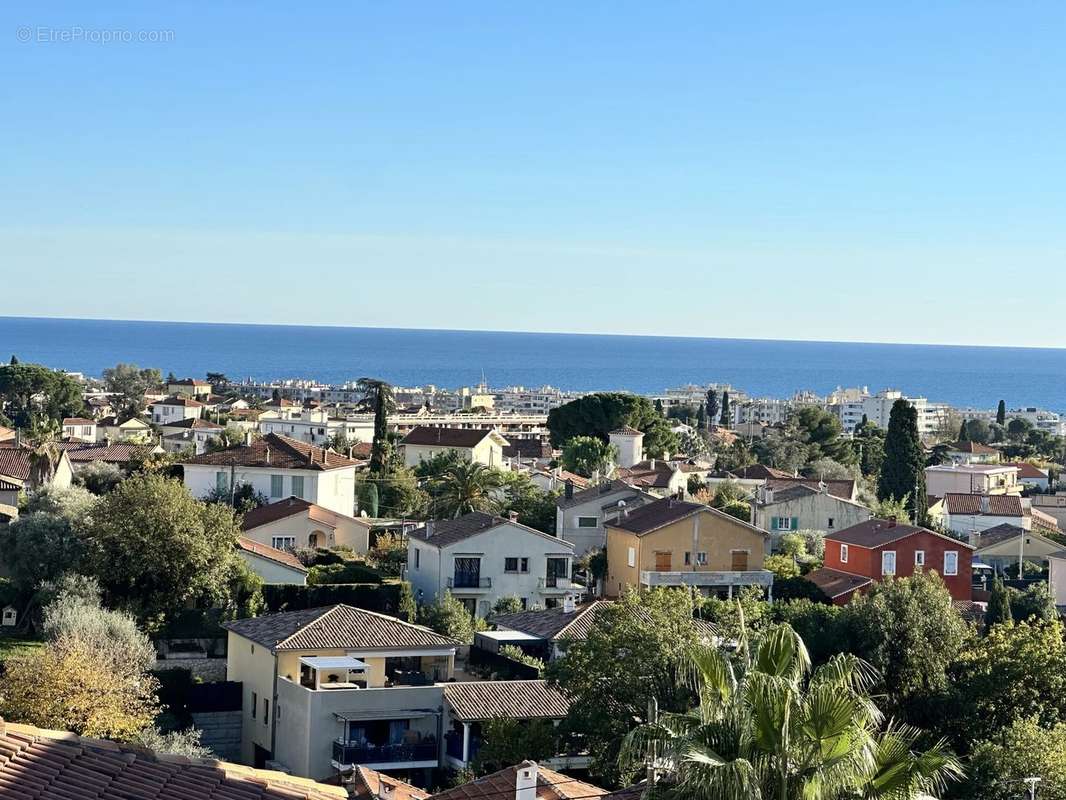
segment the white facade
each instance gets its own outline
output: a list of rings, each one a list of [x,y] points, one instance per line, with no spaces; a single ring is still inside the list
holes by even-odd
[[[371,442],[373,437],[372,424],[368,425],[360,421],[351,421],[329,417],[326,411],[318,409],[303,410],[298,413],[289,414],[284,412],[273,411],[265,412],[258,421],[258,429],[264,436],[273,433],[296,439],[318,446],[324,446],[332,437],[341,434],[354,443]]]
[[[609,432],[609,443],[617,449],[617,466],[628,468],[643,461],[643,433],[634,429],[626,428]]]
[[[200,418],[202,407],[198,402],[194,405],[186,404],[172,404],[164,402],[157,402],[152,407],[152,422],[158,425],[164,425],[188,419]]]
[[[501,597],[517,596],[526,608],[550,607],[561,603],[568,596],[576,598],[582,589],[570,582],[574,547],[567,542],[510,521],[502,521],[497,525],[441,547],[413,535],[409,538],[407,576],[418,603],[432,603],[447,590],[479,617],[486,617]]]
[[[237,484],[250,484],[258,492],[273,500],[291,496],[300,497],[347,516],[353,516],[355,501],[355,466],[341,467],[322,471],[286,468],[250,467],[237,465],[232,473]],[[198,464],[184,464],[184,483],[194,497],[201,498],[206,496],[217,488],[228,489],[230,485],[230,468],[225,466]]]
[[[606,486],[606,491],[601,487],[594,487],[570,499],[561,496],[557,501],[556,516],[556,534],[574,547],[575,556],[580,557],[589,552],[603,549],[606,544],[605,522],[616,519],[622,507],[618,505],[620,501],[631,509],[656,499],[649,494],[620,482],[614,482]]]
[[[975,494],[1018,494],[1021,488],[1018,482],[1018,471],[1016,467],[1003,465],[947,464],[925,468],[927,495],[941,497],[950,493]]]

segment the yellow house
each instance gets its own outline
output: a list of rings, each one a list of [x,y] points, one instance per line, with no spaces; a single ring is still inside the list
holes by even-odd
[[[228,631],[227,680],[241,682],[243,694],[242,762],[262,768],[268,766],[318,780],[362,764],[385,770],[433,769],[439,766],[442,737],[442,683],[454,677],[454,655],[459,643],[425,628],[389,616],[345,605],[286,612],[224,623]]]
[[[605,586],[608,596],[619,596],[626,587],[639,588],[658,586],[693,586],[707,592],[724,591],[731,595],[733,587],[757,585],[772,591],[772,573],[762,568],[770,539],[766,532],[706,505],[668,497],[621,514],[616,520],[606,523],[608,571]]]

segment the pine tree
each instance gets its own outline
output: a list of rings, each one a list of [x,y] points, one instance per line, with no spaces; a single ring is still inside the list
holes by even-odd
[[[731,425],[731,417],[730,400],[728,391],[723,391],[721,402],[721,411],[720,424],[727,427]]]
[[[969,434],[967,424],[964,419],[961,424],[958,437],[958,441],[960,443],[969,441]]]
[[[878,499],[906,500],[907,508],[917,525],[925,525],[927,511],[924,469],[924,458],[917,427],[917,411],[909,402],[901,398],[892,405],[884,449],[884,457],[878,483]]]
[[[990,626],[996,624],[1010,622],[1012,618],[1009,594],[1001,579],[996,577],[991,590],[985,617],[986,625]]]
[[[998,404],[996,419],[997,424],[1001,425],[1005,425],[1006,407],[1005,402],[1002,398]]]

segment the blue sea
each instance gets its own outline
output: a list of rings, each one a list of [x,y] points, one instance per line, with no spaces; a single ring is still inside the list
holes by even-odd
[[[0,317],[0,359],[15,353],[20,359],[95,376],[120,361],[186,376],[202,376],[208,371],[224,372],[231,380],[306,377],[333,384],[372,375],[402,386],[432,384],[452,388],[478,383],[483,373],[492,387],[552,385],[567,390],[628,390],[640,393],[655,393],[687,383],[727,382],[753,395],[786,397],[803,388],[824,394],[838,386],[867,385],[873,391],[889,387],[959,406],[994,407],[1002,397],[1010,407],[1029,405],[1066,411],[1066,349],[1008,348],[600,335],[418,330],[404,329],[118,321]]]

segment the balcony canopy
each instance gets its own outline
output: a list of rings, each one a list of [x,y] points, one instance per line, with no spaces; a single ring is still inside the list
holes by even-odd
[[[305,656],[299,659],[300,663],[309,667],[315,670],[327,670],[332,669],[337,670],[364,671],[368,668],[366,663],[352,656],[331,656],[327,657]]]

